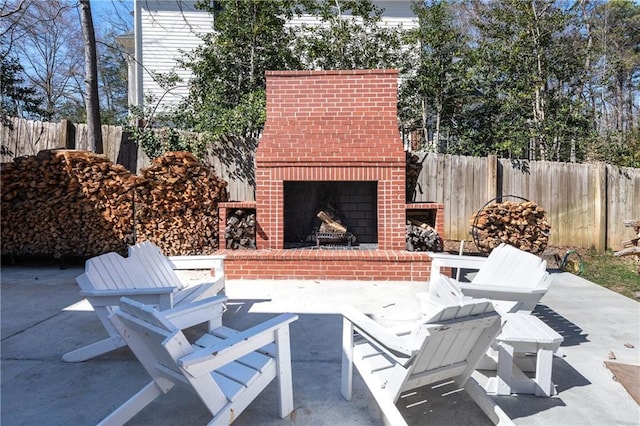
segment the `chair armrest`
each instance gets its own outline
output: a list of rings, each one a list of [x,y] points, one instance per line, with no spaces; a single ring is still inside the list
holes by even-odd
[[[408,346],[410,342],[407,337],[401,337],[395,334],[385,327],[376,322],[350,305],[344,305],[340,307],[340,312],[343,316],[344,320],[350,322],[358,331],[362,335],[368,340],[376,342],[393,353],[407,357],[413,356],[417,351]]]
[[[152,305],[156,306],[161,310],[171,308],[173,304],[173,298],[175,287],[157,287],[153,288],[131,289],[89,289],[79,291],[80,295],[86,297],[94,308],[101,307],[110,307],[117,306],[122,298],[125,297],[146,305]]]
[[[189,288],[195,286],[202,286],[208,289],[212,287],[216,290],[214,294],[220,293],[219,292],[224,290],[225,286],[225,281],[224,277],[211,277],[212,279],[207,278],[207,279],[202,281],[198,281],[188,282],[184,284],[184,288]],[[209,292],[209,290],[206,291]]]
[[[459,268],[479,270],[486,261],[487,257],[463,255],[457,255],[448,253],[436,252],[427,252],[428,256],[432,259],[431,270],[431,277],[436,277],[441,274],[440,269],[445,267],[452,268]]]
[[[174,270],[207,269],[220,269],[226,256],[222,255],[204,255],[202,256],[173,256],[167,257],[168,262]]]
[[[204,255],[200,256],[171,256],[166,258],[171,268],[175,270],[196,270],[209,269],[214,272],[215,282],[225,279],[224,268],[224,263],[225,255]]]
[[[464,295],[476,298],[485,298],[493,300],[501,300],[521,302],[531,302],[540,300],[547,292],[547,288],[525,288],[513,286],[508,286],[485,284],[480,284],[458,283]]]
[[[102,289],[80,290],[80,295],[88,297],[128,297],[135,298],[136,295],[151,295],[170,294],[177,289],[174,287],[146,287],[144,288],[118,289]]]
[[[280,314],[280,315],[232,336],[220,342],[195,351],[179,359],[178,364],[182,369],[194,377],[202,376],[247,354],[274,342],[280,344],[276,338],[276,332],[286,329],[287,338],[289,324],[297,320],[298,316],[294,314]]]
[[[226,296],[215,296],[187,304],[183,304],[178,307],[163,311],[164,316],[177,327],[183,329],[215,319],[219,318],[222,314],[227,298]]]
[[[444,266],[458,267],[459,264],[461,268],[462,267],[467,267],[471,269],[475,267],[479,268],[482,264],[486,262],[487,258],[482,256],[462,255],[458,255],[449,253],[441,252],[427,252],[429,257],[434,260],[438,260],[439,263]]]

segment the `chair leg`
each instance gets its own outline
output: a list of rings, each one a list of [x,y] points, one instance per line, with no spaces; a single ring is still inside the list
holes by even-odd
[[[132,418],[150,403],[163,393],[153,380],[99,423],[98,426],[123,425]]]
[[[342,356],[341,379],[341,395],[348,401],[350,401],[352,396],[353,368],[353,335],[354,331],[353,324],[349,321],[343,318]]]
[[[359,370],[360,375],[366,384],[369,390],[376,401],[385,419],[385,424],[396,426],[407,426],[406,420],[403,418],[401,413],[396,405],[396,402],[391,395],[371,374],[367,374],[363,375],[361,370]]]
[[[464,385],[464,388],[467,393],[489,418],[495,425],[502,425],[511,426],[515,424],[509,417],[486,392],[486,390],[473,378],[469,378]]]
[[[67,353],[63,355],[63,361],[68,362],[81,362],[114,350],[127,345],[126,342],[118,335],[116,335],[102,340]]]
[[[279,398],[280,403],[279,412],[280,417],[284,418],[290,414],[294,408],[291,363],[290,345],[289,326],[281,327],[276,330],[277,364],[277,377],[280,395]]]

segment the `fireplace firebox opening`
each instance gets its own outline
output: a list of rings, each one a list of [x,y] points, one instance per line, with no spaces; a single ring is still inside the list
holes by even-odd
[[[284,181],[284,248],[319,247],[326,245],[330,247],[370,248],[376,249],[378,240],[377,199],[378,185],[376,181]]]

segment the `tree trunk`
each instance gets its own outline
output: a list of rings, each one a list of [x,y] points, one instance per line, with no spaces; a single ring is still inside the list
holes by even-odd
[[[97,51],[94,28],[89,0],[80,0],[82,29],[85,47],[85,77],[86,95],[85,99],[87,116],[87,136],[90,144],[93,144],[94,151],[99,154],[103,154],[103,144],[102,139],[100,109],[98,91],[97,64]]]
[[[544,133],[540,131],[544,127],[546,118],[545,115],[545,105],[546,89],[545,84],[546,78],[543,61],[544,47],[541,40],[541,32],[539,22],[539,12],[536,8],[536,2],[531,3],[534,22],[534,27],[531,31],[536,59],[536,72],[539,82],[535,88],[533,108],[533,123],[535,131],[535,136],[536,145],[538,149],[539,157],[531,158],[529,160],[534,160],[538,159],[545,160],[547,155],[546,150]]]

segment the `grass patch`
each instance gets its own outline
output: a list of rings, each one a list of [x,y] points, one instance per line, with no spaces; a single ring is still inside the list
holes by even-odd
[[[640,294],[640,274],[637,273],[637,267],[636,262],[633,256],[623,257],[615,257],[611,251],[599,253],[594,250],[587,250],[582,255],[584,267],[581,277],[587,280],[591,281],[611,290],[626,296],[637,301]]]

